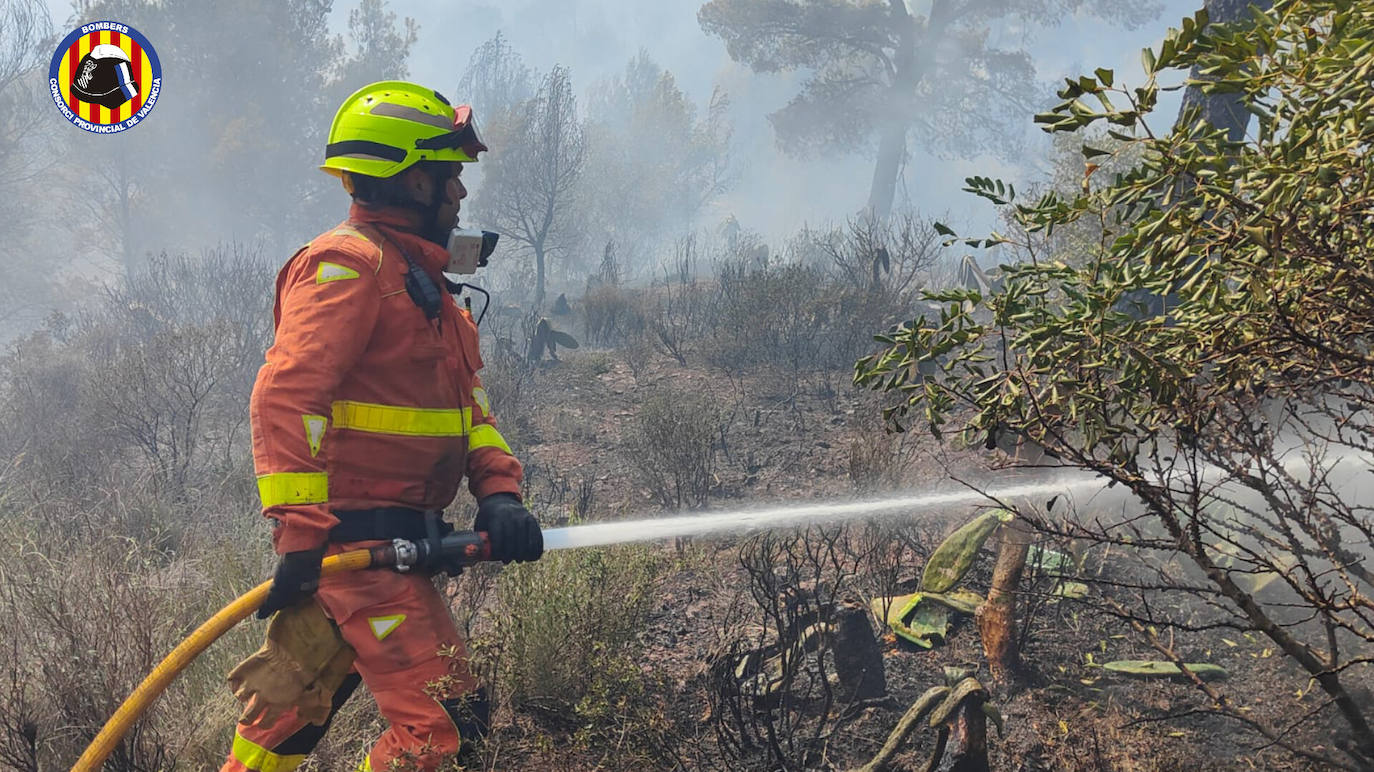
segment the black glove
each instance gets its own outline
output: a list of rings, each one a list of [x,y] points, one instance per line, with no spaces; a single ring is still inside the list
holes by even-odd
[[[256,613],[257,619],[266,619],[279,610],[296,604],[313,594],[318,589],[324,548],[319,549],[290,552],[281,556],[267,597]]]
[[[543,552],[543,538],[538,522],[514,493],[496,493],[481,499],[473,529],[488,534],[493,559],[508,564],[512,561],[526,562],[539,559]]]

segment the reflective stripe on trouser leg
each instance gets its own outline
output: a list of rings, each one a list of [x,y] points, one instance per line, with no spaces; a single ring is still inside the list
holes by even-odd
[[[250,770],[254,772],[292,772],[306,759],[304,754],[283,755],[275,753],[245,738],[240,734],[236,734],[231,751],[231,762],[236,761],[242,767],[232,767],[227,764],[226,768]]]
[[[317,597],[339,626],[341,635],[356,650],[355,666],[389,726],[368,754],[372,770],[386,769],[392,760],[400,760],[410,768],[432,770],[458,753],[461,741],[459,731],[440,701],[473,691],[476,683],[469,670],[465,649],[444,602],[428,577],[390,572],[356,572],[323,578]]]
[[[294,710],[281,716],[271,724],[265,725],[240,723],[237,728],[234,745],[220,772],[290,772],[301,764],[323,736],[340,708],[345,704],[361,680],[355,672],[346,677],[333,697],[330,716],[321,727],[307,723],[297,718]]]

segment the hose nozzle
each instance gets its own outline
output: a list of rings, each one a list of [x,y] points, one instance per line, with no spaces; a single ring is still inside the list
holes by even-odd
[[[467,566],[490,560],[491,556],[490,542],[487,533],[476,531],[454,531],[441,538],[437,552],[428,540],[412,541],[397,538],[390,543],[372,548],[372,565],[378,567],[389,566],[400,572],[406,572],[412,569],[437,571],[446,567]]]

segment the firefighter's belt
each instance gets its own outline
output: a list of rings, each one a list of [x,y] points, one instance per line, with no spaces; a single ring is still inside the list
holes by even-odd
[[[425,511],[401,507],[382,507],[362,510],[336,510],[332,513],[340,522],[330,530],[329,541],[336,543],[349,543],[362,541],[403,539],[410,541],[418,541],[428,537]],[[454,526],[441,519],[438,523],[439,537],[452,532]],[[435,512],[434,517],[442,517],[442,512]]]
[[[235,667],[227,679],[236,697],[246,705],[241,722],[250,723],[260,719],[264,725],[270,725],[282,714],[294,708],[301,720],[322,726],[330,715],[333,696],[352,667],[355,651],[342,639],[337,628],[314,599],[308,602],[280,610],[270,621],[265,642],[259,650]]]

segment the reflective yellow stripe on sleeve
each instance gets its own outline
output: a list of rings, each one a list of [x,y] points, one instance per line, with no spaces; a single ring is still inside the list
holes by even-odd
[[[468,450],[471,452],[484,447],[496,447],[513,456],[512,451],[502,436],[493,426],[486,424],[479,424],[473,427],[469,436]]]
[[[236,733],[232,748],[232,756],[251,771],[258,772],[290,772],[300,766],[306,758],[305,754],[287,755],[276,754]]]
[[[471,409],[414,408],[348,401],[337,401],[332,404],[333,424],[335,428],[375,433],[411,436],[438,437],[463,436],[471,422]]]
[[[328,501],[327,473],[277,473],[257,476],[257,482],[263,508],[281,505],[321,503]]]

